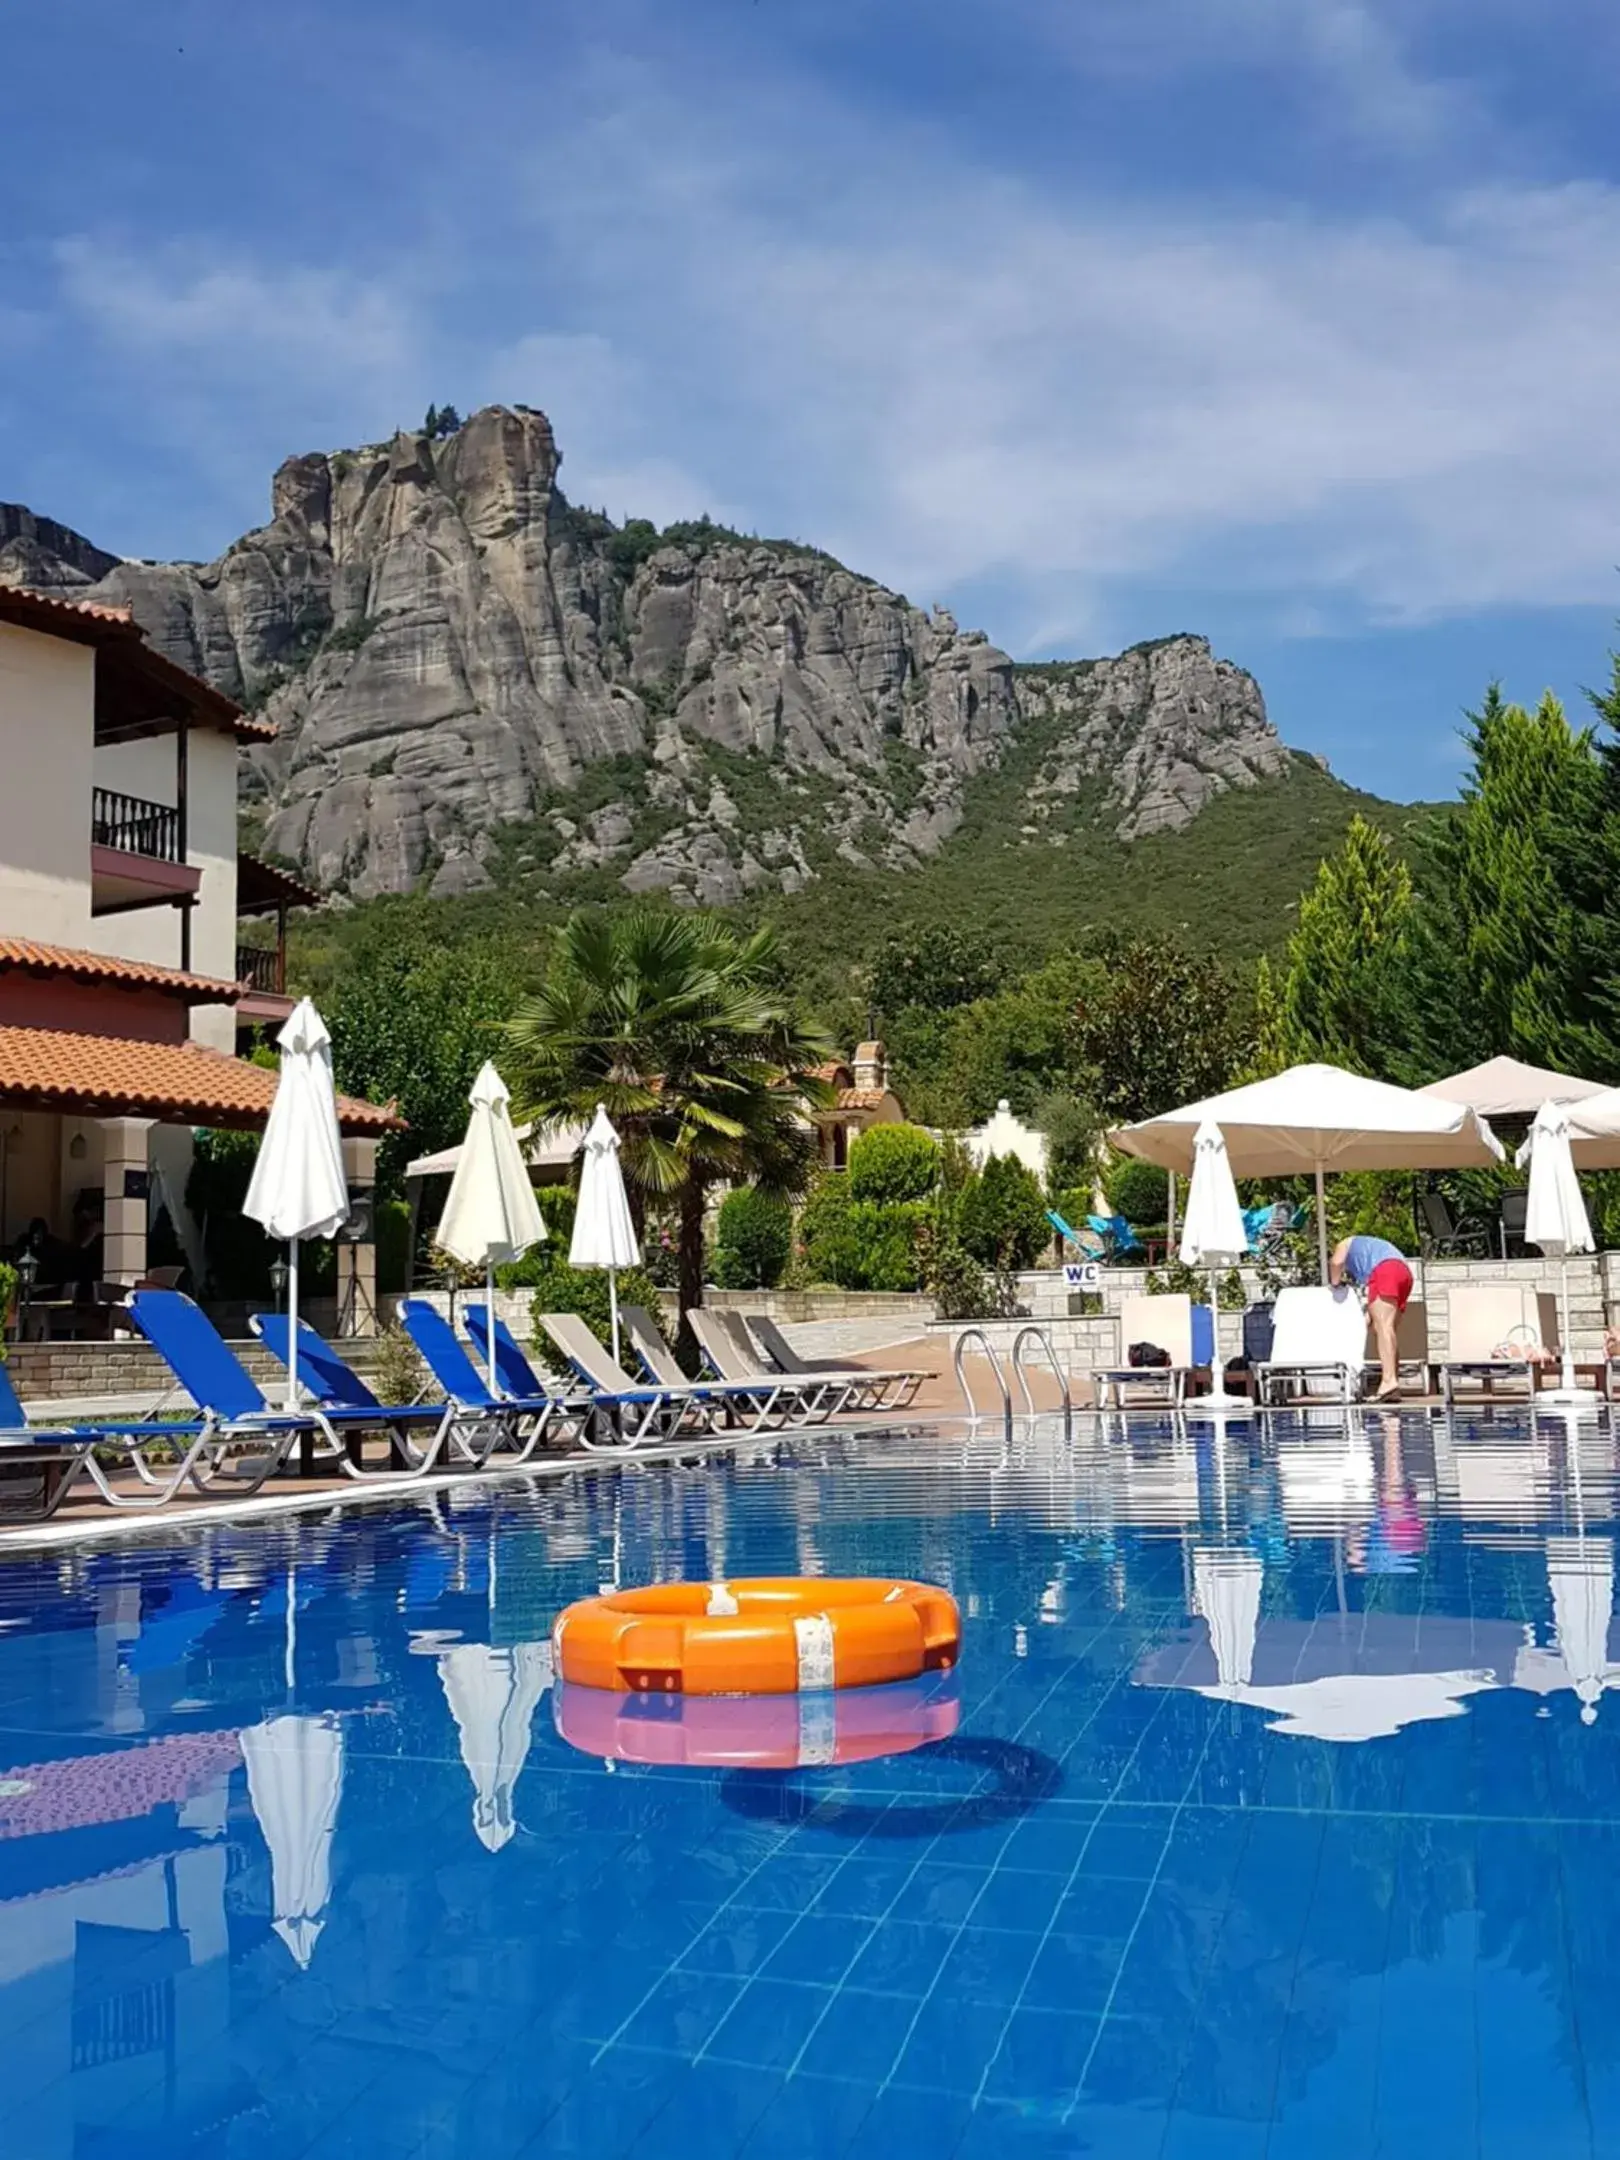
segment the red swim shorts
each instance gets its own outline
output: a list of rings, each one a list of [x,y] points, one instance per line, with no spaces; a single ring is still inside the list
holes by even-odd
[[[1404,1312],[1411,1296],[1414,1285],[1412,1271],[1404,1260],[1391,1258],[1380,1261],[1372,1270],[1367,1281],[1366,1290],[1369,1301],[1385,1300],[1394,1303],[1398,1312]]]

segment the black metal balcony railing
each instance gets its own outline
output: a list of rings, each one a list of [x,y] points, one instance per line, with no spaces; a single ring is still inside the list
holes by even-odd
[[[92,813],[92,844],[166,862],[181,862],[179,813],[174,808],[97,786],[93,788]]]
[[[279,947],[238,945],[236,955],[237,979],[254,990],[267,995],[280,996],[285,993],[285,955]]]

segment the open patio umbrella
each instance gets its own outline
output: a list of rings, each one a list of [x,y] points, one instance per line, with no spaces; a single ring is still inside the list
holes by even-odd
[[[1542,1397],[1546,1402],[1578,1404],[1588,1396],[1575,1387],[1573,1351],[1570,1336],[1567,1255],[1593,1251],[1593,1236],[1571,1152],[1569,1108],[1562,1103],[1547,1102],[1538,1111],[1530,1134],[1516,1158],[1521,1167],[1528,1161],[1530,1171],[1524,1238],[1560,1263],[1560,1325],[1562,1364],[1559,1388]]]
[[[1549,1100],[1574,1103],[1606,1093],[1605,1083],[1590,1081],[1502,1056],[1429,1084],[1420,1093],[1473,1108],[1482,1118],[1532,1118],[1541,1105]]]
[[[1620,1677],[1609,1667],[1608,1642],[1614,1594],[1614,1548],[1611,1538],[1589,1538],[1583,1535],[1549,1535],[1546,1544],[1547,1568],[1558,1648],[1569,1682],[1581,1704],[1581,1722],[1592,1725],[1604,1687]]]
[[[331,1894],[330,1853],[343,1784],[344,1736],[336,1716],[281,1716],[242,1731],[239,1744],[247,1767],[249,1796],[272,1860],[273,1927],[302,1971],[309,1968]]]
[[[501,1850],[514,1835],[513,1792],[530,1750],[532,1715],[553,1674],[551,1646],[544,1642],[522,1642],[503,1647],[472,1643],[454,1644],[439,1657],[443,1689],[458,1730],[461,1755],[474,1785],[473,1828],[481,1843],[492,1853]]]
[[[469,1097],[472,1112],[437,1235],[437,1244],[470,1266],[483,1266],[486,1281],[487,1365],[491,1390],[496,1390],[494,1267],[513,1261],[548,1235],[510,1115],[510,1093],[493,1063],[486,1061],[475,1078]]]
[[[613,1361],[620,1361],[620,1335],[616,1274],[619,1269],[639,1264],[641,1253],[628,1203],[619,1157],[620,1138],[600,1103],[585,1138],[579,1193],[569,1257],[571,1265],[606,1269],[609,1283]]]
[[[348,1217],[350,1206],[336,1106],[329,1033],[311,1001],[302,998],[278,1035],[281,1063],[277,1087],[242,1211],[274,1238],[287,1241],[289,1357],[286,1401],[289,1412],[297,1408],[299,1244],[305,1238],[331,1236]]]
[[[1221,1127],[1233,1176],[1266,1178],[1315,1173],[1320,1275],[1329,1276],[1323,1175],[1330,1170],[1481,1168],[1501,1159],[1502,1150],[1487,1126],[1472,1109],[1323,1064],[1308,1064],[1112,1132],[1108,1137],[1113,1147],[1186,1175],[1193,1168],[1197,1130],[1208,1121]]]
[[[1204,1121],[1195,1132],[1194,1164],[1179,1252],[1183,1264],[1191,1268],[1204,1267],[1209,1271],[1212,1335],[1212,1388],[1204,1406],[1219,1408],[1241,1400],[1226,1391],[1219,1342],[1218,1269],[1239,1263],[1247,1253],[1248,1239],[1221,1128],[1212,1121]]]

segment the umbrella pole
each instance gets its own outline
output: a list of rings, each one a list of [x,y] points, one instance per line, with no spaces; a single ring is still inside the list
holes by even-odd
[[[488,1382],[492,1394],[499,1392],[496,1385],[495,1344],[495,1285],[492,1259],[486,1259],[486,1345]]]
[[[1329,1281],[1329,1261],[1325,1207],[1324,1165],[1319,1161],[1315,1164],[1315,1187],[1320,1273],[1320,1282],[1325,1286]]]
[[[613,1360],[616,1365],[621,1363],[620,1334],[620,1327],[615,1268],[609,1267],[608,1272],[610,1303],[611,1331]]]
[[[1559,1320],[1561,1340],[1561,1352],[1559,1386],[1554,1390],[1545,1390],[1537,1400],[1550,1405],[1576,1406],[1596,1402],[1595,1392],[1577,1387],[1569,1315],[1568,1284],[1568,1255],[1563,1253],[1560,1257],[1560,1281]]]
[[[1168,1172],[1166,1262],[1175,1254],[1177,1240],[1177,1179],[1174,1170]]]
[[[299,1295],[299,1257],[300,1241],[296,1237],[289,1240],[288,1282],[288,1368],[286,1390],[286,1409],[290,1415],[298,1409],[298,1374],[299,1352],[298,1323]]]
[[[1211,1391],[1205,1402],[1209,1407],[1222,1408],[1236,1403],[1241,1399],[1228,1393],[1225,1386],[1225,1368],[1220,1349],[1219,1334],[1218,1270],[1211,1266],[1209,1274],[1212,1350]]]

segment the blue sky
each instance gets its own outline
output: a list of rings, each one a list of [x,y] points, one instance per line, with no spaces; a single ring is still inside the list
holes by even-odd
[[[1433,796],[1455,784],[1458,715],[1494,674],[1521,698],[1601,679],[1620,606],[1620,175],[1612,119],[1620,20],[1601,0],[983,0],[494,0],[460,11],[420,0],[287,0],[270,10],[199,0],[56,0],[6,17],[8,219],[0,243],[0,498],[23,500],[125,553],[206,558],[267,514],[269,472],[289,452],[378,439],[434,401],[524,400],[552,414],[573,499],[662,520],[706,511],[748,528],[811,539],[924,603],[943,602],[1019,656],[1086,653],[1189,627],[1258,673],[1282,734],[1381,793]]]

